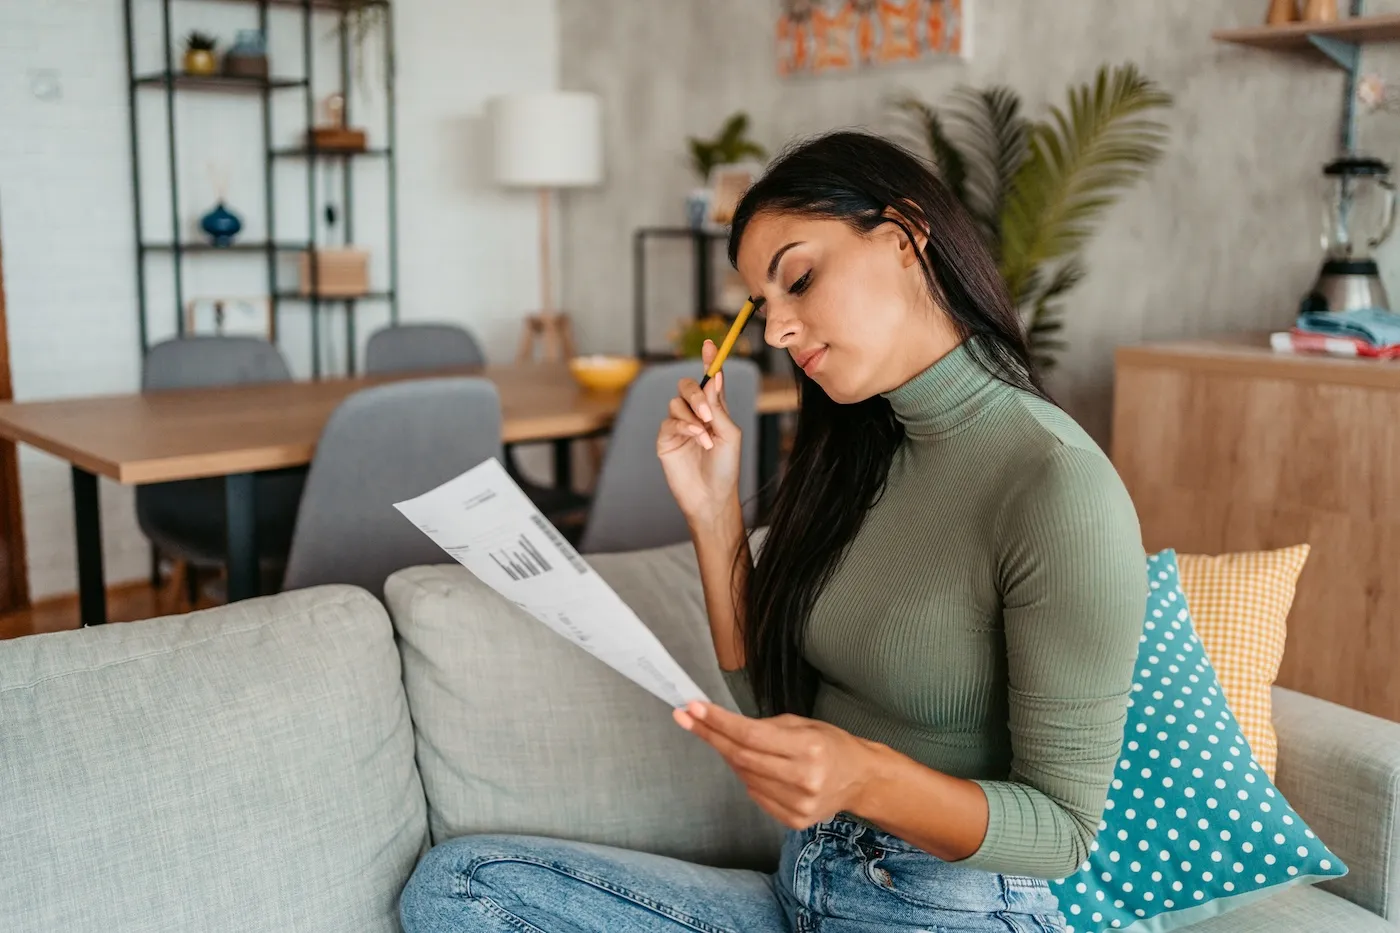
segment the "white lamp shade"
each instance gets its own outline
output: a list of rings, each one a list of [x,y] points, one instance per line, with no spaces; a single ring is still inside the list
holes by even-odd
[[[487,104],[494,135],[494,175],[501,185],[536,187],[577,187],[600,184],[603,178],[600,103],[595,95],[582,92],[540,92],[516,94],[494,98]]]

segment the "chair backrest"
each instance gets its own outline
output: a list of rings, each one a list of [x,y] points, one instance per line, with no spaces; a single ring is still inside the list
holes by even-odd
[[[472,334],[462,327],[446,324],[407,324],[384,328],[372,334],[366,346],[364,361],[365,374],[396,373],[485,366],[485,356]]]
[[[451,559],[394,508],[394,503],[419,495],[502,452],[500,398],[493,383],[475,378],[437,378],[395,383],[359,391],[338,406],[323,429],[304,488],[283,584],[287,590],[332,583],[360,585],[382,599],[384,580],[393,572],[414,565],[447,563]]]
[[[659,364],[644,369],[632,383],[614,424],[580,546],[585,553],[629,551],[678,543],[690,538],[687,525],[670,492],[656,452],[656,436],[681,377],[698,377],[703,373],[698,360]],[[743,432],[741,459],[740,496],[748,519],[752,522],[757,483],[757,401],[761,373],[752,360],[729,360],[724,369],[725,394],[730,413]]]
[[[150,391],[292,381],[290,369],[280,350],[266,340],[245,336],[193,336],[170,339],[151,346],[143,359],[142,391]],[[175,510],[189,508],[189,482],[175,484],[151,484],[136,486],[135,505],[139,524],[149,535],[168,523],[161,517]],[[210,521],[221,521],[219,516]]]
[[[169,340],[150,346],[143,361],[142,391],[183,388],[193,388],[288,381],[292,378],[287,362],[279,350],[266,340],[254,337],[220,336],[194,336]]]

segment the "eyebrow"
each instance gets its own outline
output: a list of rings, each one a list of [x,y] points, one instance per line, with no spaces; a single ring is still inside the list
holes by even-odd
[[[804,241],[796,241],[785,244],[774,253],[767,270],[767,281],[771,282],[775,280],[780,261],[784,254],[790,249],[801,244]]]

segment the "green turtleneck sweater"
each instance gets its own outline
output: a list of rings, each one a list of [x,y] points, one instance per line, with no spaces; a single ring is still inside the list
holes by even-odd
[[[821,676],[812,716],[869,740],[882,743],[935,770],[979,782],[989,803],[989,825],[981,848],[961,864],[1004,873],[1060,878],[1078,869],[1096,832],[1119,753],[1147,589],[1140,533],[1133,505],[1108,458],[1074,421],[1051,404],[992,378],[963,345],[886,396],[905,431],[882,497],[870,511],[816,603],[807,627],[805,657]],[[751,716],[757,708],[741,671],[727,676],[737,702]]]

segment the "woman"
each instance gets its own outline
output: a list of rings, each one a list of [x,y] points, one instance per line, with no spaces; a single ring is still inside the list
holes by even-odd
[[[789,828],[776,876],[719,870],[613,849],[508,837],[469,837],[441,845],[420,867],[403,898],[407,930],[575,931],[694,930],[765,931],[1060,930],[1064,921],[1044,880],[1072,874],[1088,855],[1118,755],[1146,591],[1143,551],[1133,506],[1109,462],[1089,437],[1048,400],[1034,373],[1016,314],[972,219],[923,163],[887,141],[857,133],[836,133],[806,143],[779,158],[743,198],[734,218],[729,255],[766,315],[765,340],[790,353],[799,371],[801,406],[794,448],[758,560],[751,558],[738,496],[740,433],[725,411],[722,373],[703,389],[685,380],[658,435],[658,454],[695,543],[717,656],[740,706],[752,719],[700,702],[676,712],[676,720],[721,753],[761,807]]]

